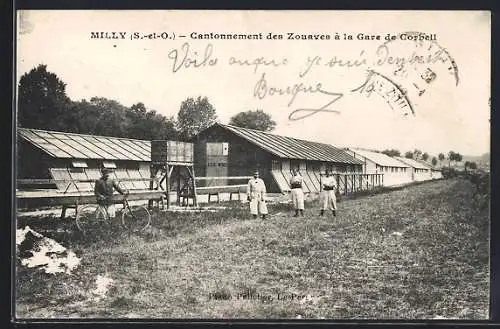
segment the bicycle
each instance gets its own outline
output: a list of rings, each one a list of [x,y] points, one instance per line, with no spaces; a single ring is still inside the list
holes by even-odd
[[[128,194],[122,199],[123,208],[121,212],[121,225],[126,228],[132,231],[141,231],[150,226],[151,220],[151,214],[147,208],[141,205],[131,206],[127,199]],[[100,226],[102,221],[108,225],[110,224],[110,218],[106,208],[104,206],[91,204],[82,207],[76,214],[76,224],[78,229],[85,234],[92,231]]]

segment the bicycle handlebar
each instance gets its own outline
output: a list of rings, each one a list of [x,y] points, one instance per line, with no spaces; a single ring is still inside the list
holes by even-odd
[[[123,194],[123,200],[124,202],[127,201],[128,197],[130,193],[129,191],[125,191]]]

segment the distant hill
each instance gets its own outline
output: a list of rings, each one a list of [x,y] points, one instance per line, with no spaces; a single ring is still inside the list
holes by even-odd
[[[463,170],[464,166],[467,161],[476,163],[479,169],[489,170],[490,166],[490,156],[489,152],[479,156],[472,156],[462,155],[462,161],[457,163],[458,162],[452,162],[450,166],[456,169]],[[437,168],[448,167],[450,162],[446,159],[441,162],[438,161],[436,165]],[[431,165],[431,161],[432,157],[430,157],[427,161],[421,159],[417,161],[426,164]]]
[[[454,167],[458,169],[463,169],[465,162],[474,162],[478,165],[477,166],[479,169],[488,170],[490,169],[490,153],[485,153],[485,154],[478,156],[473,156],[463,155],[462,157],[462,161],[458,163],[452,163],[452,167]],[[444,167],[448,163],[446,159],[443,163]]]
[[[490,153],[486,153],[480,156],[471,156],[463,155],[463,162],[469,161],[470,162],[475,162],[479,166],[483,166],[488,165],[489,167],[490,161]]]

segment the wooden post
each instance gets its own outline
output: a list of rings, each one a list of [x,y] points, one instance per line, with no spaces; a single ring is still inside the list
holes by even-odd
[[[154,183],[153,179],[155,178],[156,174],[156,168],[153,163],[152,165],[151,163],[150,168],[150,177],[149,188],[150,190],[154,190]],[[153,208],[153,200],[148,200],[148,208],[151,209]]]
[[[181,167],[179,166],[177,166],[177,205],[181,205],[181,186]]]
[[[67,209],[66,205],[63,205],[61,214],[60,218],[61,220],[65,219],[66,209]]]
[[[337,191],[340,195],[340,177],[338,173],[336,176],[336,183]]]
[[[76,200],[75,205],[75,219],[77,218],[78,214],[78,210],[79,204],[78,200]]]
[[[166,164],[166,191],[167,205],[167,209],[170,209],[170,168],[169,164]]]
[[[348,193],[347,177],[345,174],[344,179],[344,194],[347,195]]]
[[[198,205],[197,201],[196,182],[194,169],[194,165],[190,166],[192,167],[186,167],[192,179],[193,197],[193,204],[196,208]]]

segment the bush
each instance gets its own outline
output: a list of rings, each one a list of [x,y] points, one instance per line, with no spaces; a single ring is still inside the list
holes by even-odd
[[[471,182],[474,187],[473,196],[474,204],[477,208],[482,209],[486,208],[489,204],[490,196],[490,173],[478,170],[470,172],[466,175],[467,179]]]
[[[454,168],[447,167],[443,167],[442,170],[442,172],[443,178],[447,178],[445,179],[457,177],[459,175],[459,171]]]
[[[468,173],[467,177],[475,187],[475,194],[489,194],[490,192],[490,173],[481,171],[474,171],[476,172],[472,172]]]

